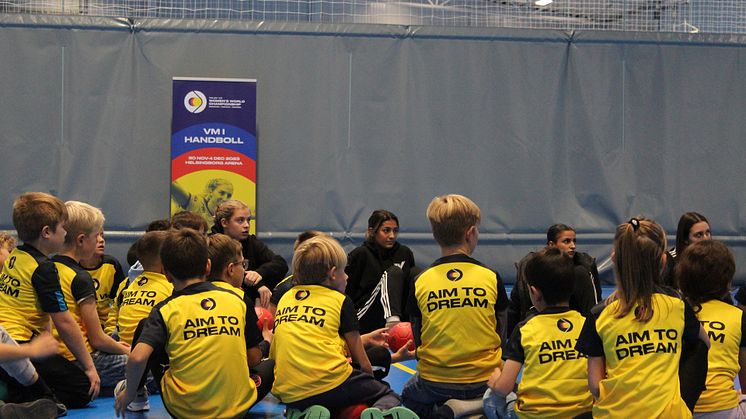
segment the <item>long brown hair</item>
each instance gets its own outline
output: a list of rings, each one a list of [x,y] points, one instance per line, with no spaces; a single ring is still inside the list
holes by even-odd
[[[663,265],[662,257],[666,249],[666,234],[658,222],[640,217],[619,225],[616,231],[614,245],[614,262],[616,270],[617,289],[614,296],[619,302],[615,318],[621,318],[627,315],[636,305],[635,314],[636,321],[648,322],[653,316],[652,299],[656,284],[660,282]]]

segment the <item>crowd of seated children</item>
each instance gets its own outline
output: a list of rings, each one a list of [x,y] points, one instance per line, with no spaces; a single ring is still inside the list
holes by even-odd
[[[115,410],[121,416],[137,396],[137,389],[143,386],[147,367],[161,384],[163,403],[168,412],[175,417],[243,417],[251,406],[257,402],[257,392],[254,381],[250,378],[247,349],[255,346],[263,339],[256,325],[257,316],[237,293],[205,281],[211,266],[206,238],[193,229],[168,231],[161,248],[160,257],[165,275],[173,285],[173,294],[156,305],[148,315],[135,339],[127,370],[127,382],[118,388]],[[170,366],[163,372],[160,367],[164,362]]]
[[[294,245],[293,274],[280,283],[288,264],[249,233],[251,213],[246,204],[229,200],[218,207],[211,237],[204,237],[207,226],[202,218],[185,211],[168,220],[169,231],[147,231],[132,248],[144,270],[128,284],[117,261],[105,254],[102,211],[79,201],[62,201],[45,193],[24,193],[13,202],[13,221],[21,246],[0,236],[1,280],[8,290],[0,294],[0,382],[8,391],[0,405],[0,416],[54,417],[86,404],[118,379],[116,413],[148,409],[146,381],[151,375],[162,387],[165,408],[175,417],[242,416],[271,390],[287,407],[287,417],[325,419],[362,404],[361,418],[447,418],[484,413],[487,417],[614,416],[634,411],[652,417],[746,417],[746,398],[733,388],[736,377],[746,385],[741,366],[746,360],[745,315],[728,300],[736,263],[726,245],[711,239],[709,221],[698,213],[685,213],[679,222],[676,250],[667,252],[664,230],[654,221],[636,217],[616,228],[613,255],[617,287],[610,297],[591,309],[575,300],[579,284],[598,300],[598,275],[593,258],[575,250],[575,230],[560,223],[549,228],[546,248],[521,260],[518,272],[531,309],[516,325],[501,355],[507,298],[500,275],[471,257],[477,245],[480,210],[470,199],[460,195],[438,196],[430,204],[426,212],[442,256],[415,278],[412,251],[397,242],[398,220],[390,211],[378,210],[371,215],[366,243],[347,257],[337,241],[318,231],[303,232]],[[363,319],[374,313],[368,325],[388,326],[411,315],[419,371],[405,384],[401,398],[375,373],[371,361],[382,349],[388,357],[380,366],[387,372],[393,357],[386,348],[386,326],[361,334]],[[254,300],[275,309],[274,329],[257,326]],[[406,309],[380,302],[383,295],[403,295],[410,290]],[[577,341],[574,348],[562,348],[563,356],[544,363],[558,341]],[[367,297],[359,308],[348,294],[364,289]],[[505,402],[523,371],[512,410]],[[416,355],[404,346],[392,360],[402,361]],[[346,270],[371,280],[350,285]],[[385,283],[390,277],[407,278],[401,287]],[[55,331],[60,341],[57,350],[48,331]],[[197,329],[217,325],[209,334]],[[117,326],[105,331],[106,321]]]

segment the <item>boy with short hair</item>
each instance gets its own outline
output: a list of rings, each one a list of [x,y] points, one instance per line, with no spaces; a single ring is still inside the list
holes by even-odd
[[[131,345],[138,324],[148,316],[153,307],[171,295],[173,291],[173,285],[164,274],[163,266],[161,261],[160,254],[163,242],[168,235],[167,231],[153,231],[145,234],[138,240],[137,249],[138,258],[145,271],[122,291],[117,299],[119,304],[117,327],[120,340]]]
[[[258,400],[262,400],[270,391],[274,380],[274,362],[269,359],[262,359],[268,355],[273,335],[271,330],[272,324],[265,324],[260,327],[257,326],[256,312],[253,299],[241,289],[245,272],[241,243],[224,234],[217,233],[207,237],[208,247],[208,255],[212,266],[206,280],[217,286],[234,292],[242,298],[248,310],[247,317],[253,314],[254,318],[247,323],[247,328],[258,328],[251,333],[262,338],[251,342],[247,349],[251,377],[257,385]]]
[[[434,237],[441,249],[442,256],[413,281],[408,304],[415,341],[417,345],[418,371],[405,385],[402,392],[404,405],[415,411],[422,418],[459,416],[482,410],[482,396],[487,389],[487,380],[496,366],[501,368],[501,339],[498,330],[508,302],[503,283],[498,274],[471,257],[477,245],[480,216],[479,207],[467,197],[453,194],[436,197],[428,206],[427,213]]]
[[[388,385],[373,378],[371,364],[364,350],[355,309],[351,299],[344,294],[347,277],[344,270],[347,261],[346,254],[337,241],[325,234],[304,241],[295,251],[292,264],[296,285],[282,297],[278,304],[274,328],[275,337],[270,350],[270,358],[275,360],[275,381],[272,392],[288,406],[288,418],[310,418],[329,419],[331,410],[364,403],[373,405],[361,412],[360,419],[382,418],[389,416],[403,419],[416,417],[413,412],[400,406],[400,398]],[[348,361],[345,352],[345,343],[349,349],[353,362],[360,364],[360,370],[354,369]]]
[[[86,348],[90,352],[97,370],[101,378],[101,385],[105,387],[113,387],[119,380],[123,380],[129,346],[118,343],[103,331],[97,311],[95,286],[89,273],[80,266],[79,261],[95,255],[100,233],[103,229],[104,217],[100,209],[79,201],[69,201],[65,203],[68,214],[66,225],[67,233],[62,250],[53,259],[59,272],[60,284],[69,311],[81,330]],[[74,357],[65,344],[60,342],[60,355],[74,362]],[[57,328],[54,335],[59,339]]]
[[[17,343],[26,343],[35,335],[49,329],[51,319],[62,339],[76,358],[78,365],[59,355],[35,363],[38,373],[52,389],[59,400],[69,407],[82,407],[98,395],[100,380],[92,359],[85,345],[81,331],[70,312],[62,294],[57,268],[48,256],[59,251],[64,243],[66,234],[65,225],[67,214],[66,206],[57,198],[45,193],[31,191],[17,198],[13,206],[13,222],[22,245],[13,250],[4,265],[0,277],[0,323]]]
[[[103,229],[99,232],[96,250],[92,256],[88,258],[80,259],[80,265],[90,274],[93,279],[94,287],[96,291],[96,300],[97,310],[101,324],[107,334],[111,335],[114,331],[116,327],[116,322],[107,323],[109,317],[109,313],[114,309],[114,302],[120,287],[126,276],[119,261],[113,256],[105,253],[105,242]]]
[[[116,399],[116,415],[124,414],[125,408],[135,397],[135,391],[144,376],[146,367],[155,361],[150,357],[160,351],[165,351],[170,366],[161,379],[162,392],[164,405],[170,414],[176,417],[243,417],[257,399],[256,388],[249,375],[246,347],[254,345],[256,340],[261,338],[255,325],[256,315],[250,311],[236,293],[204,281],[210,267],[206,238],[190,228],[169,232],[162,246],[161,257],[166,275],[174,285],[174,294],[157,305],[145,321],[129,359],[127,370],[127,383]]]
[[[590,412],[594,400],[588,389],[587,358],[575,350],[574,345],[582,329],[585,319],[580,313],[569,308],[569,302],[573,291],[575,279],[575,267],[571,258],[556,247],[550,247],[539,252],[526,262],[525,275],[531,300],[536,311],[516,326],[505,350],[505,364],[502,370],[496,369],[490,378],[489,385],[496,399],[503,399],[513,391],[518,374],[523,366],[523,373],[518,390],[515,413],[520,418],[571,417]],[[499,417],[495,411],[489,411],[487,401],[484,408],[489,419]],[[505,406],[497,406],[501,412]]]

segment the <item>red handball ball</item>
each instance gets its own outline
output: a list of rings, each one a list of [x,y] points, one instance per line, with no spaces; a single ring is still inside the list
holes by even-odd
[[[388,331],[388,339],[387,341],[390,349],[394,352],[396,352],[410,340],[412,340],[412,342],[408,348],[410,351],[415,349],[415,347],[411,323],[407,322],[401,322],[391,327]]]
[[[268,321],[269,330],[273,330],[274,316],[270,311],[265,308],[256,306],[255,309],[256,314],[258,318],[257,325],[260,331],[263,330],[263,327],[265,319]]]

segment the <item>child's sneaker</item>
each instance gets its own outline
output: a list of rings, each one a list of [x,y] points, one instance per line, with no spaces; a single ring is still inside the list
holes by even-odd
[[[287,409],[286,416],[289,419],[330,419],[331,415],[329,410],[326,407],[318,405],[313,405],[302,411],[295,409]]]
[[[35,401],[17,404],[13,403],[5,404],[0,407],[0,417],[7,419],[52,419],[57,418],[57,405],[52,400],[46,399],[40,399]]]
[[[402,406],[398,406],[383,411],[380,409],[373,407],[364,410],[360,415],[360,419],[383,419],[387,418],[394,419],[419,419],[418,415],[409,409]]]
[[[127,407],[127,410],[133,412],[140,412],[145,411],[150,409],[147,389],[144,387],[139,389],[135,398]],[[120,394],[126,390],[126,380],[120,380],[117,384],[114,390],[114,395],[116,399]]]

